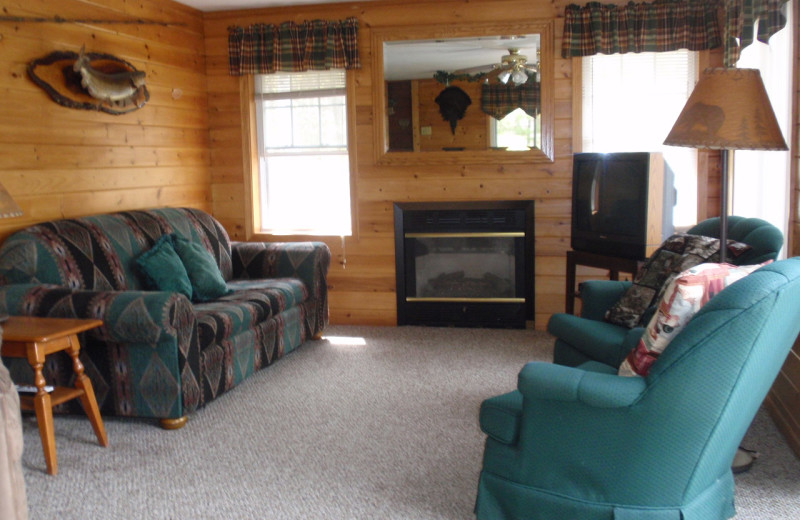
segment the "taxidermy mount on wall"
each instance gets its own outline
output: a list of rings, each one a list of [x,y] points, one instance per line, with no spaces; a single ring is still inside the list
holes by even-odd
[[[458,121],[463,118],[468,107],[471,103],[471,98],[465,91],[456,86],[450,86],[442,90],[439,95],[435,98],[435,102],[439,105],[440,113],[445,121],[449,121],[452,134],[455,135],[455,131]]]
[[[149,93],[145,87],[146,72],[137,70],[132,64],[108,54],[96,53],[86,53],[83,47],[80,54],[69,51],[57,51],[30,63],[28,67],[29,77],[49,94],[53,100],[62,105],[72,108],[103,111],[115,115],[123,114],[141,108],[149,99]]]

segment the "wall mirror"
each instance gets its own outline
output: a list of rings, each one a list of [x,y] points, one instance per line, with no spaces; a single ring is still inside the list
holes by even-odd
[[[552,20],[495,24],[465,24],[457,26],[426,26],[373,28],[372,37],[375,125],[375,159],[378,164],[445,164],[553,162],[553,41]]]

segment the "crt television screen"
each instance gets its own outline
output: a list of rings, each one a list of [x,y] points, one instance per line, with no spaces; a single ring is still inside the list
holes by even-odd
[[[600,154],[587,154],[583,157],[575,156],[574,180],[576,192],[574,217],[576,230],[600,234],[637,237],[642,235],[644,231],[647,203],[648,161],[645,153],[640,157],[623,157]]]

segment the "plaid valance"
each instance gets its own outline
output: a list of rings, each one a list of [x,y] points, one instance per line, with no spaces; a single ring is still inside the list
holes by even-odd
[[[530,117],[535,117],[540,113],[541,97],[540,84],[534,80],[519,86],[499,84],[486,84],[482,85],[481,106],[482,111],[498,120],[502,119],[517,108],[522,108]]]
[[[722,45],[717,16],[718,1],[658,0],[651,3],[629,3],[625,5],[601,4],[597,2],[591,2],[582,7],[575,4],[566,6],[562,56],[566,57],[635,52],[662,52],[680,49],[701,50],[714,48]]]
[[[755,23],[758,22],[758,29],[757,40],[767,44],[770,37],[786,26],[787,19],[784,10],[788,4],[788,0],[726,0],[726,12],[724,62],[725,66],[734,66],[738,60],[742,49],[754,42]]]
[[[294,22],[284,22],[277,26],[273,24],[255,24],[245,28],[234,26],[228,28],[229,34],[228,41],[230,74],[234,76],[249,74],[266,74],[280,71],[287,72],[300,72],[310,70],[327,70],[333,68],[355,69],[361,67],[358,49],[358,18],[349,18],[341,21],[312,20],[298,24]]]

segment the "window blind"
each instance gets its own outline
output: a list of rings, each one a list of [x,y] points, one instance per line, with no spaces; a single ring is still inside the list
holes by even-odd
[[[257,94],[272,94],[306,92],[313,92],[318,96],[320,91],[344,91],[346,84],[345,72],[341,70],[331,70],[327,71],[307,71],[299,74],[295,73],[280,73],[260,75],[256,76],[255,86]]]

